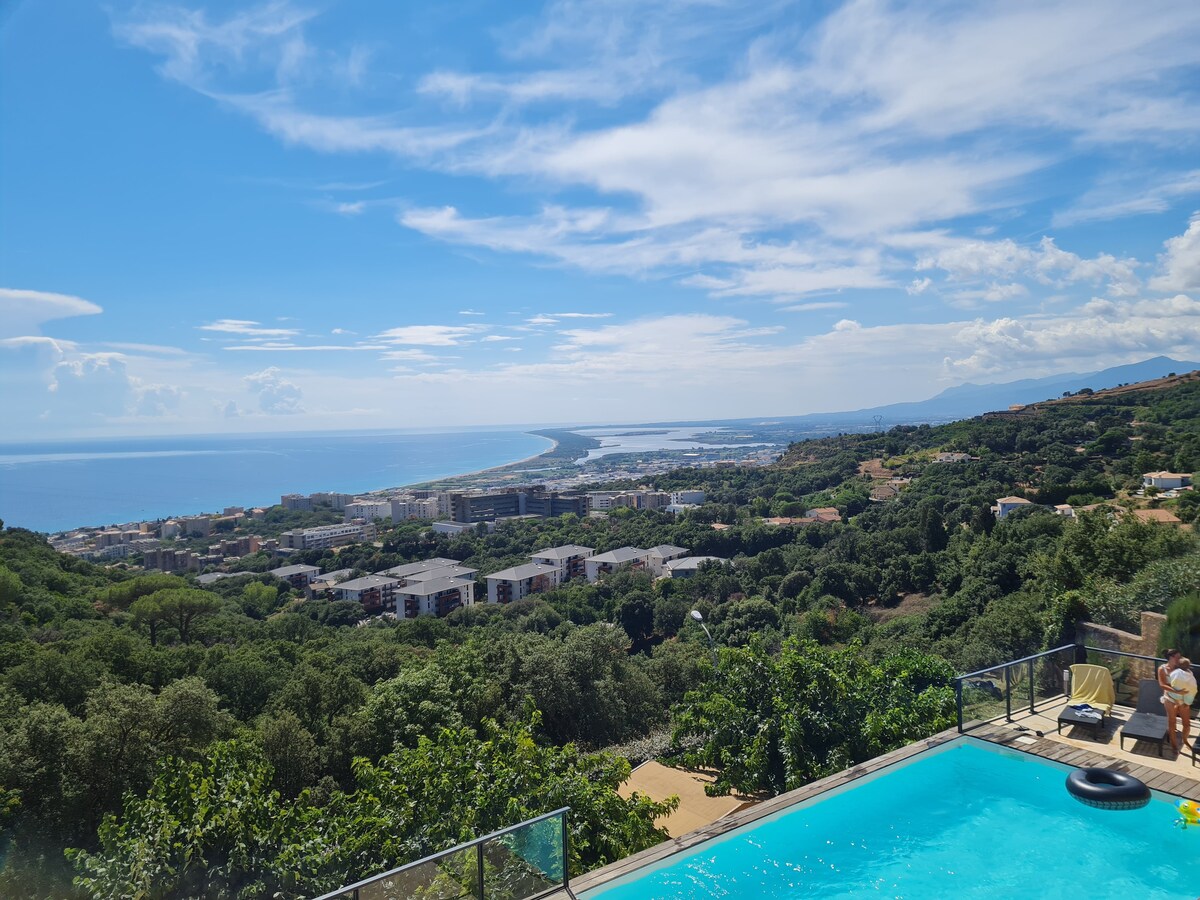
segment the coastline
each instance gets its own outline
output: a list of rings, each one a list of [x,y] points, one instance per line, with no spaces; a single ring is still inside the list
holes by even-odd
[[[241,505],[248,509],[257,506],[269,507],[279,505],[278,493],[271,500],[265,497],[257,490],[228,501],[219,497],[215,500],[206,499],[204,489],[192,491],[196,496],[176,498],[184,502],[159,507],[159,511],[134,511],[121,508],[122,504],[92,503],[93,509],[74,511],[83,515],[67,524],[64,516],[56,521],[21,521],[22,517],[17,509],[2,509],[0,518],[6,526],[24,529],[50,536],[63,535],[78,531],[91,531],[138,522],[160,522],[197,515],[211,515],[225,505]],[[528,447],[528,438],[535,437],[547,440],[540,451],[505,463],[488,465],[481,468],[465,467],[454,473],[433,479],[405,480],[397,487],[368,488],[364,485],[355,490],[349,490],[333,485],[339,479],[331,478],[307,490],[294,488],[290,479],[281,480],[279,490],[281,494],[292,492],[335,491],[359,497],[371,497],[413,489],[419,485],[434,484],[458,485],[461,481],[492,476],[505,471],[519,472],[526,468],[541,466],[561,452],[563,441],[557,431],[548,429],[549,433],[531,429],[497,433],[523,436]],[[139,461],[145,452],[140,449],[130,452],[129,458],[117,460],[127,467]],[[447,453],[444,462],[453,467],[456,457],[464,455]],[[85,465],[91,460],[82,460],[68,464]],[[195,453],[189,452],[181,455],[192,457]],[[200,481],[199,487],[209,486]],[[427,437],[421,433],[416,437]]]
[[[393,486],[375,489],[361,495],[367,497],[373,497],[377,495],[394,493],[398,491],[431,489],[431,485],[443,485],[459,479],[473,478],[502,471],[511,468],[522,467],[557,451],[561,442],[557,439],[546,436],[533,431],[521,432],[546,437],[551,441],[551,446],[536,454],[512,462],[424,481],[406,483],[398,486]]]

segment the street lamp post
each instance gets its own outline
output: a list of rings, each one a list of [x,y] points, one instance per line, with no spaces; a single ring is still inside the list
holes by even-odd
[[[715,671],[719,671],[719,660],[714,639],[705,624],[703,615],[699,610],[693,609],[690,613],[691,618],[698,623],[703,630],[708,640],[713,661]]]

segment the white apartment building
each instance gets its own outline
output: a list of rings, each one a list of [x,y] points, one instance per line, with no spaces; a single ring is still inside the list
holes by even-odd
[[[702,564],[709,562],[720,564],[728,562],[725,558],[711,556],[689,556],[666,562],[663,573],[669,578],[684,578],[694,576]]]
[[[474,579],[457,576],[450,576],[409,583],[396,589],[395,596],[396,615],[403,618],[414,618],[421,615],[445,616],[459,607],[474,605]]]
[[[656,577],[660,577],[666,574],[665,566],[668,562],[686,557],[690,554],[690,550],[672,545],[659,545],[646,551],[645,560],[645,567]]]
[[[577,577],[582,577],[586,576],[585,560],[594,554],[594,549],[577,545],[565,545],[536,551],[530,555],[533,563],[545,566],[552,566],[558,568],[558,582],[563,583]]]
[[[670,503],[674,505],[701,505],[705,503],[706,499],[706,491],[695,489],[686,490],[674,491],[670,493]]]
[[[488,600],[490,604],[506,604],[520,600],[530,595],[545,592],[559,586],[559,570],[558,566],[529,563],[503,570],[486,576]]]
[[[374,540],[376,536],[376,530],[373,522],[355,522],[301,529],[285,532],[280,537],[280,547],[302,550],[325,549],[352,542]]]
[[[392,499],[392,522],[398,522],[413,519],[433,519],[442,514],[442,505],[437,497],[420,498],[414,497],[397,497]]]
[[[616,498],[621,496],[625,492],[619,491],[594,491],[586,493],[587,503],[587,507],[589,511],[606,511],[612,509],[612,501]]]
[[[332,593],[338,599],[359,602],[367,612],[377,613],[396,605],[396,592],[400,587],[400,580],[377,575],[368,575],[359,578],[341,582],[333,586]]]
[[[310,495],[309,499],[315,504],[321,503],[330,505],[333,509],[339,511],[344,510],[348,503],[352,503],[356,499],[353,495],[336,492],[316,492]]]
[[[344,522],[351,522],[355,519],[361,519],[372,522],[378,519],[385,519],[389,521],[394,521],[393,512],[393,503],[392,499],[382,500],[368,500],[356,499],[344,507]]]
[[[589,583],[595,583],[602,576],[616,571],[622,568],[644,568],[647,551],[636,547],[623,547],[605,553],[594,555],[584,560],[586,577]]]

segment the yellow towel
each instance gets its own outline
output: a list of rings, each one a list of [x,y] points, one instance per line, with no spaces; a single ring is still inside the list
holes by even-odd
[[[1115,691],[1111,672],[1105,666],[1085,664],[1071,665],[1072,688],[1070,702],[1073,704],[1086,703],[1095,708],[1101,709],[1106,713],[1110,713],[1115,700]]]

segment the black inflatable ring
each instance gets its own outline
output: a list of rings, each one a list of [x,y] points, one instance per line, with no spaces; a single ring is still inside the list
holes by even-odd
[[[1115,810],[1136,809],[1146,806],[1151,798],[1151,791],[1143,782],[1132,776],[1116,770],[1103,768],[1080,768],[1071,772],[1066,779],[1066,786],[1069,793],[1082,803],[1098,808]]]

